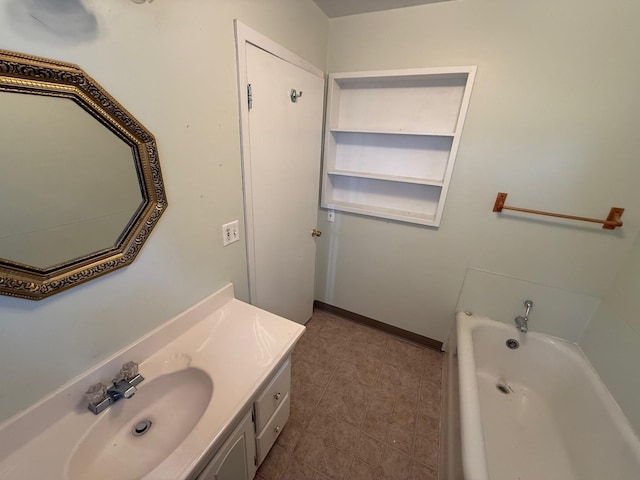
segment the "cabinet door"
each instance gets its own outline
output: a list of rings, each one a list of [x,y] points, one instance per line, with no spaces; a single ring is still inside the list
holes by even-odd
[[[255,439],[251,412],[249,412],[242,421],[219,450],[211,461],[200,475],[197,480],[252,480],[255,474]]]

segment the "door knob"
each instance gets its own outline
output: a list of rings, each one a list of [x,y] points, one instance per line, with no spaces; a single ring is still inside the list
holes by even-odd
[[[319,237],[323,234],[322,233],[321,231],[316,229],[312,229],[311,234],[314,237]]]

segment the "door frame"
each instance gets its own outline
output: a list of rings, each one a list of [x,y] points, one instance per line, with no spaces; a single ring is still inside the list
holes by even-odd
[[[242,171],[242,182],[244,201],[244,219],[249,291],[249,300],[251,304],[257,299],[256,284],[254,227],[253,196],[252,188],[250,136],[247,100],[247,87],[248,82],[247,71],[246,45],[250,44],[267,52],[293,65],[324,79],[326,74],[320,69],[258,32],[234,18],[234,25],[236,45],[236,53],[240,133],[240,147]]]

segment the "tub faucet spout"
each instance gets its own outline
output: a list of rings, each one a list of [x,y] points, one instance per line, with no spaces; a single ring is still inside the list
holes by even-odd
[[[532,300],[525,300],[524,305],[526,308],[525,315],[523,316],[520,315],[515,318],[515,323],[517,328],[520,332],[525,333],[528,331],[528,326],[529,314],[533,304]]]

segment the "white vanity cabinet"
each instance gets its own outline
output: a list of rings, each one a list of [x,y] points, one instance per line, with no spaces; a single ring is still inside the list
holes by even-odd
[[[290,410],[290,387],[291,365],[289,357],[268,382],[266,387],[257,392],[250,408],[207,465],[196,480],[252,480],[259,466],[265,458],[282,430],[289,416]]]

